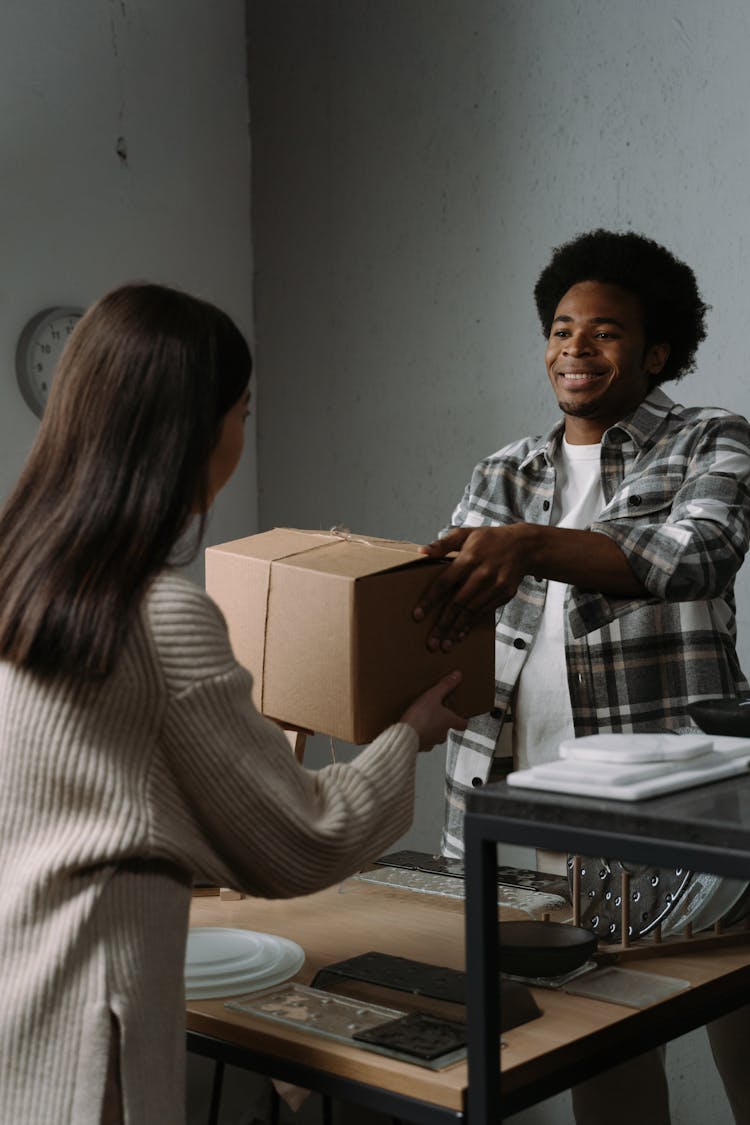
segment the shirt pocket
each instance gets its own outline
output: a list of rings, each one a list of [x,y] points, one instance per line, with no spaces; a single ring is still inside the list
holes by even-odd
[[[645,474],[635,478],[631,481],[625,480],[616,494],[602,512],[596,522],[603,522],[620,519],[637,520],[647,518],[651,522],[666,522],[672,511],[676,495],[684,483],[684,476],[679,473],[662,473],[657,474]]]

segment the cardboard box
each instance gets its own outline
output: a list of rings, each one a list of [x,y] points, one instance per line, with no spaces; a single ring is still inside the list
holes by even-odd
[[[347,534],[277,529],[206,549],[206,589],[225,614],[236,659],[254,674],[254,703],[266,716],[354,743],[368,742],[399,717],[415,698],[453,668],[461,668],[463,680],[450,696],[449,705],[465,717],[490,710],[494,704],[494,623],[479,624],[449,653],[432,653],[425,648],[432,616],[422,623],[413,622],[412,610],[437,568],[447,563],[420,555],[416,545]]]

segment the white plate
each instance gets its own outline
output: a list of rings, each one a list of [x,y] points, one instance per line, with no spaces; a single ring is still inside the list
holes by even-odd
[[[750,755],[750,738],[743,738],[734,736],[712,735],[713,749],[717,752],[734,756],[739,756],[744,752]]]
[[[248,958],[245,963],[241,958],[227,959],[218,959],[211,964],[205,964],[196,970],[192,964],[186,963],[185,975],[193,983],[208,982],[220,978],[235,978],[241,976],[248,980],[258,977],[262,977],[275,970],[284,958],[286,951],[281,939],[269,935],[268,942],[264,944],[265,955],[261,958]]]
[[[225,978],[218,977],[210,982],[186,983],[185,992],[187,999],[215,999],[233,996],[245,995],[281,984],[296,975],[304,962],[304,954],[301,950],[289,952],[275,970],[262,977],[249,979],[240,974]]]
[[[697,757],[712,750],[713,736],[699,735],[678,735],[667,733],[603,733],[562,740],[559,746],[560,757],[626,763],[664,761]]]
[[[283,937],[243,930],[217,927],[197,927],[189,930],[185,964],[185,986],[187,999],[205,999],[242,994],[282,983],[298,972],[305,960],[304,950],[296,943]]]
[[[697,918],[692,921],[695,932],[700,932],[710,929],[729,913],[746,891],[748,884],[746,880],[742,880],[720,877],[720,883],[708,900]]]
[[[683,932],[689,922],[696,933],[709,929],[732,909],[748,887],[747,881],[728,878],[711,874],[695,873],[685,893],[662,924],[662,936],[672,936]]]
[[[186,973],[195,978],[216,975],[217,971],[251,971],[255,969],[264,970],[279,952],[278,939],[270,940],[272,935],[237,929],[205,927],[191,929],[188,935],[185,964]]]
[[[713,763],[718,765],[725,757],[712,754],[706,754],[692,759],[651,762],[639,761],[632,763],[625,763],[595,760],[583,760],[576,758],[563,758],[533,767],[537,776],[572,781],[579,777],[585,784],[625,785],[685,770],[688,766],[694,768]]]
[[[704,784],[711,781],[746,773],[750,764],[750,754],[744,752],[738,757],[725,754],[712,755],[709,759],[710,764],[699,767],[700,758],[691,766],[690,762],[685,762],[685,768],[664,775],[626,784],[613,785],[600,782],[586,782],[577,774],[566,779],[555,776],[545,776],[542,766],[510,773],[507,778],[507,785],[512,786],[564,793],[576,796],[590,796],[596,798],[636,801]]]

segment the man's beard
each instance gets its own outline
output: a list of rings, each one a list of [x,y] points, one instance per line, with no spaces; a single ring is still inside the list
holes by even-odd
[[[590,402],[580,404],[567,402],[558,402],[559,407],[563,413],[572,417],[587,418],[596,416],[599,404],[597,401],[588,401]]]

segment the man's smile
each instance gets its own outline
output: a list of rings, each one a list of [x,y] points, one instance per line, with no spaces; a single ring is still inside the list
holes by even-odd
[[[556,372],[556,377],[566,383],[582,383],[594,381],[609,374],[608,370],[588,371],[576,370],[570,371],[560,371]]]

